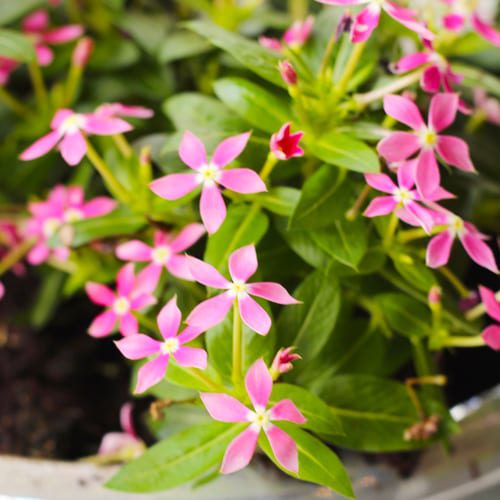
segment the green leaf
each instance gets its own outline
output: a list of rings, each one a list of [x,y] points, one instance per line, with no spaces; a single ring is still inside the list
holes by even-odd
[[[309,153],[329,164],[345,168],[348,170],[365,173],[376,173],[380,171],[380,166],[378,157],[374,151],[362,141],[350,137],[344,134],[332,132],[313,140],[304,138]]]
[[[463,84],[466,86],[483,88],[484,90],[498,98],[500,98],[500,78],[497,77],[481,69],[465,64],[459,63],[461,64],[453,64],[453,71],[464,76],[464,80]]]
[[[306,360],[310,360],[320,353],[335,325],[338,316],[340,305],[340,290],[337,280],[324,272],[317,270],[309,275],[294,292],[294,297],[304,303],[285,308],[278,319],[278,333],[280,342],[285,346],[296,346],[297,350]]]
[[[232,55],[237,61],[263,78],[279,86],[285,86],[278,70],[279,56],[262,47],[258,43],[249,40],[237,34],[225,30],[207,21],[193,21],[186,23],[186,26],[193,31],[206,38],[214,45]]]
[[[300,190],[294,188],[282,186],[277,186],[279,187],[272,188],[267,192],[258,194],[250,198],[258,202],[263,207],[271,212],[279,215],[288,216],[292,215],[300,197]]]
[[[295,385],[281,383],[274,384],[271,399],[273,404],[284,399],[291,399],[308,421],[302,427],[310,430],[318,434],[343,434],[343,430],[339,419],[333,413],[327,404],[320,398],[306,389]]]
[[[29,63],[35,60],[35,52],[33,44],[28,37],[14,30],[0,29],[0,56],[9,58],[16,61]]]
[[[141,457],[126,465],[106,483],[106,487],[120,491],[140,493],[163,491],[196,479],[221,462],[226,448],[233,438],[244,429],[245,424],[230,425],[216,422],[191,427],[172,436],[148,449]]]
[[[31,11],[40,6],[47,3],[46,0],[6,0],[1,2],[0,3],[0,26],[8,24],[20,18]]]
[[[279,130],[282,125],[290,119],[289,110],[289,106],[286,100],[272,93],[256,84],[242,78],[231,77],[217,80],[214,84],[214,90],[219,99],[225,103],[228,107],[253,126],[269,133],[273,133]]]
[[[339,446],[363,451],[378,452],[400,451],[418,448],[424,446],[427,442],[417,441],[406,441],[403,437],[404,431],[420,419],[404,385],[397,382],[367,375],[338,375],[333,378],[320,391],[319,396],[328,403],[341,422],[344,430],[344,435],[328,437],[328,441]]]
[[[159,49],[158,56],[158,60],[163,64],[186,58],[195,56],[209,52],[214,47],[204,38],[195,33],[184,31],[178,31],[171,34],[164,40]]]
[[[394,265],[397,271],[409,284],[422,291],[427,293],[431,288],[437,284],[437,281],[432,271],[419,260],[414,259],[408,256],[398,254],[393,256]]]
[[[259,445],[270,459],[282,470],[293,477],[325,486],[348,498],[355,498],[350,479],[342,463],[333,451],[316,438],[296,425],[284,422],[280,422],[276,424],[285,431],[293,439],[297,446],[298,452],[299,469],[298,474],[294,474],[284,468],[277,462],[268,440],[263,432],[259,437]]]
[[[175,363],[170,363],[166,375],[167,381],[178,386],[196,390],[213,392],[216,387],[210,383],[210,379],[206,379],[212,375],[212,379],[216,375],[209,365],[208,370],[200,370],[196,368],[185,368],[180,366]]]

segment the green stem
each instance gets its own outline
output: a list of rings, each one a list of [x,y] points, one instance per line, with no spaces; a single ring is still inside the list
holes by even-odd
[[[456,275],[456,274],[447,267],[443,266],[437,269],[449,282],[458,292],[461,298],[469,298],[470,292]]]
[[[485,346],[485,342],[481,336],[462,336],[458,337],[448,337],[447,339],[443,339],[441,343],[441,347],[480,347]]]
[[[36,238],[30,238],[25,240],[17,246],[13,248],[10,252],[6,254],[0,262],[0,276],[7,272],[10,268],[23,259],[25,255],[29,252],[36,242]]]
[[[299,20],[304,19],[307,14],[308,8],[308,0],[288,0],[288,9],[293,20]]]
[[[40,67],[36,61],[29,64],[28,68],[35,94],[39,108],[43,109],[46,105],[48,96],[43,77]]]
[[[74,100],[78,90],[83,72],[83,68],[78,65],[72,64],[69,72],[68,79],[66,84],[65,101],[68,106],[71,106]]]
[[[337,91],[339,96],[343,96],[347,89],[350,80],[358,64],[364,50],[366,42],[362,42],[354,45],[354,48],[347,62],[343,72],[337,85]]]
[[[470,309],[465,315],[466,319],[470,321],[472,321],[478,318],[484,314],[485,314],[486,310],[485,304],[481,302],[481,303],[476,306],[475,307]],[[496,301],[500,301],[500,291],[495,294]]]
[[[112,136],[112,138],[123,157],[127,159],[131,157],[133,153],[133,148],[132,148],[123,134],[116,134]]]
[[[328,70],[328,66],[335,46],[336,40],[336,32],[334,29],[330,38],[329,39],[323,55],[319,71],[319,76],[320,80],[326,80],[326,75]]]
[[[372,188],[368,185],[366,185],[361,192],[352,207],[346,212],[345,217],[351,221],[355,220],[362,206],[365,202]]]
[[[207,376],[201,371],[195,368],[181,368],[202,382],[208,387],[215,392],[226,392],[226,390]]]
[[[391,215],[388,226],[387,227],[385,235],[384,234],[383,245],[387,248],[391,243],[398,226],[399,220],[395,212],[394,211]]]
[[[7,107],[20,116],[24,117],[30,115],[30,110],[15,97],[3,87],[0,85],[0,101],[4,103]]]
[[[235,387],[239,387],[242,379],[242,358],[243,354],[242,349],[242,323],[239,311],[238,300],[235,298],[233,305],[233,348],[232,355],[233,359],[232,370],[232,380]]]
[[[260,173],[260,175],[261,179],[265,182],[268,178],[269,177],[278,161],[278,158],[273,154],[275,153],[270,152],[267,157],[266,161]]]

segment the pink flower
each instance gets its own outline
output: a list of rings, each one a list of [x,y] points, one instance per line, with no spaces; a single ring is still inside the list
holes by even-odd
[[[105,118],[129,117],[147,119],[153,117],[154,111],[148,108],[140,106],[135,106],[127,105],[116,102],[114,103],[106,103],[101,105],[95,110],[94,114],[100,117]]]
[[[11,73],[16,69],[19,64],[17,61],[1,56],[0,57],[0,86],[3,86],[7,84]]]
[[[186,130],[179,148],[179,155],[183,162],[197,173],[181,173],[171,174],[156,180],[150,184],[151,190],[159,196],[168,200],[176,200],[202,186],[200,205],[201,218],[208,232],[212,234],[217,231],[225,219],[226,215],[226,207],[218,185],[236,192],[246,194],[261,192],[267,190],[265,184],[255,171],[247,168],[223,169],[242,153],[250,137],[250,132],[227,138],[217,146],[210,162],[208,161],[204,145],[199,138],[190,132]]]
[[[2,282],[0,282],[0,300],[2,300],[5,294],[5,288]]]
[[[386,0],[315,0],[321,3],[331,5],[342,6],[368,4],[368,6],[358,13],[354,20],[351,30],[351,40],[354,42],[364,42],[369,38],[374,29],[378,26],[380,18],[381,10],[383,10],[391,17],[402,25],[418,34],[424,38],[431,40],[436,36],[424,26],[425,25],[416,19],[416,12],[410,9],[404,8]]]
[[[189,257],[190,268],[192,275],[196,281],[208,287],[226,290],[226,291],[199,304],[195,307],[186,320],[189,325],[207,330],[224,320],[224,319],[236,299],[242,320],[249,328],[262,335],[266,335],[271,327],[271,320],[267,312],[249,295],[253,295],[280,304],[295,304],[299,303],[280,284],[269,282],[246,283],[248,279],[257,271],[258,263],[254,245],[248,245],[233,252],[229,258],[229,271],[233,281],[229,281],[210,265],[193,257]]]
[[[280,374],[287,373],[293,369],[293,362],[302,358],[299,354],[293,353],[294,347],[288,347],[286,348],[282,348],[277,352],[271,366],[270,372],[274,380],[278,378]]]
[[[83,26],[74,24],[64,26],[57,28],[49,29],[49,17],[47,12],[43,10],[37,10],[25,18],[22,23],[22,28],[25,33],[34,40],[38,64],[42,66],[48,66],[53,60],[54,56],[53,51],[47,46],[67,43],[79,37],[83,34]]]
[[[116,250],[117,257],[123,260],[137,262],[150,262],[149,267],[156,271],[159,279],[162,268],[166,268],[170,273],[178,278],[192,281],[193,278],[189,269],[188,257],[180,254],[197,242],[205,232],[204,225],[194,223],[187,226],[176,236],[163,231],[156,231],[154,237],[154,246],[151,247],[139,240],[133,240],[118,246]]]
[[[106,197],[98,197],[86,202],[84,198],[84,193],[82,188],[78,186],[67,187],[59,185],[52,189],[46,201],[28,203],[28,209],[32,216],[28,221],[24,231],[24,236],[37,238],[37,242],[28,254],[27,261],[33,265],[38,265],[44,262],[52,255],[59,260],[66,260],[69,254],[68,245],[70,241],[61,242],[61,246],[54,248],[49,247],[48,241],[65,227],[69,227],[76,221],[105,215],[116,208],[116,201]]]
[[[86,283],[86,291],[91,301],[107,308],[95,318],[88,329],[89,334],[94,337],[103,337],[109,335],[113,330],[117,321],[120,333],[125,336],[138,334],[138,322],[132,312],[141,310],[156,303],[156,298],[152,295],[158,283],[156,276],[147,268],[140,272],[135,276],[133,263],[129,263],[122,267],[116,277],[117,289],[116,293],[108,287],[98,283],[90,282]]]
[[[313,16],[308,16],[305,20],[301,21],[302,20],[295,21],[286,32],[285,32],[281,41],[275,38],[265,37],[263,36],[259,38],[259,43],[264,47],[277,52],[281,52],[283,48],[282,42],[289,47],[297,49],[303,46],[309,38],[311,34],[314,22]]]
[[[454,240],[458,238],[470,258],[479,265],[497,274],[498,270],[493,252],[484,241],[487,237],[479,232],[473,224],[464,221],[459,217],[439,207],[436,208],[440,208],[440,213],[436,213],[435,225],[442,225],[447,226],[445,230],[431,239],[428,245],[426,259],[428,267],[436,268],[447,264],[451,251]]]
[[[461,139],[457,137],[437,134],[454,122],[459,103],[458,95],[449,93],[441,93],[434,96],[431,100],[428,125],[425,124],[416,104],[409,99],[396,95],[386,95],[384,99],[384,110],[388,115],[412,128],[413,132],[394,132],[380,142],[377,148],[380,155],[389,163],[405,161],[418,152],[415,179],[417,189],[423,198],[431,198],[440,185],[440,174],[435,152],[447,163],[467,172],[474,172],[474,167],[470,158],[468,145]]]
[[[487,314],[499,324],[494,324],[487,327],[482,331],[482,336],[486,344],[495,350],[500,350],[500,302],[496,297],[494,292],[488,288],[480,285],[479,290],[482,301],[486,309]]]
[[[268,439],[275,457],[282,467],[293,473],[298,473],[299,467],[297,446],[289,435],[273,424],[274,421],[287,421],[299,424],[304,424],[306,419],[292,401],[288,399],[279,401],[271,408],[267,409],[272,389],[272,378],[263,360],[259,359],[250,367],[245,378],[245,387],[254,409],[249,409],[236,399],[226,394],[220,393],[201,393],[200,397],[211,417],[218,421],[234,423],[239,422],[248,422],[248,427],[232,440],[225,453],[221,467],[220,472],[224,474],[235,472],[242,469],[248,465],[254,453],[259,435],[262,429]]]
[[[480,88],[474,88],[474,102],[476,109],[479,113],[483,113],[487,121],[493,124],[500,126],[500,102],[498,99],[488,96],[485,90]]]
[[[159,341],[139,333],[133,334],[115,342],[116,346],[125,357],[132,360],[142,359],[155,356],[138,370],[137,382],[135,393],[141,393],[158,383],[164,378],[171,356],[181,366],[205,369],[207,365],[207,352],[200,348],[186,347],[185,345],[201,334],[202,330],[188,326],[177,336],[181,320],[181,312],[177,306],[175,296],[163,307],[157,318],[157,324],[164,341]]]
[[[299,157],[304,155],[304,150],[298,145],[304,134],[305,133],[301,131],[294,133],[290,133],[291,123],[285,123],[278,132],[272,135],[270,142],[270,148],[272,153],[280,160],[287,160],[293,157]]]
[[[21,159],[26,161],[41,157],[57,146],[63,158],[70,166],[74,166],[81,162],[87,151],[86,134],[103,135],[112,135],[132,130],[132,126],[119,118],[104,116],[90,113],[80,114],[68,109],[60,109],[55,114],[50,126],[53,130],[35,142],[20,155]]]
[[[78,67],[82,68],[86,66],[92,54],[94,47],[94,41],[88,37],[84,37],[77,43],[73,51],[72,56],[72,64]]]

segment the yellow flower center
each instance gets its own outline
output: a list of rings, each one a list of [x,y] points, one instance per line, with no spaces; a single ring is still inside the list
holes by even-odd
[[[85,118],[83,115],[75,113],[64,120],[60,127],[62,134],[73,133],[80,129],[84,126],[85,122]]]
[[[421,142],[424,147],[428,148],[432,148],[436,145],[438,136],[437,135],[435,131],[429,129],[425,129],[420,135]]]
[[[124,297],[119,297],[114,301],[113,306],[113,310],[116,314],[120,316],[125,314],[129,312],[130,308],[130,303],[128,299]]]
[[[270,415],[270,411],[263,408],[258,408],[255,412],[251,411],[249,413],[248,419],[254,427],[258,430],[262,429],[266,430],[271,424]]]
[[[156,248],[155,248],[152,253],[152,258],[153,262],[159,265],[163,265],[166,264],[170,257],[172,253],[169,247],[165,246],[160,246]]]
[[[206,164],[202,166],[198,172],[198,182],[207,185],[212,185],[217,182],[220,175],[220,171],[218,167],[210,163],[211,164]]]
[[[229,285],[228,288],[231,294],[235,297],[239,298],[243,298],[247,293],[247,286],[244,282],[240,281],[235,281]]]
[[[177,338],[175,337],[171,337],[173,338],[169,338],[162,343],[161,348],[161,352],[164,354],[170,354],[168,355],[175,353],[179,348],[179,342]]]
[[[58,230],[61,226],[61,222],[59,219],[55,218],[48,218],[43,222],[43,226],[42,229],[43,233],[46,238],[51,238]]]
[[[453,231],[454,235],[460,235],[464,230],[464,221],[460,218],[456,216],[454,216],[450,223],[450,229]]]
[[[68,223],[73,223],[83,219],[83,215],[81,211],[72,207],[64,212],[64,220]]]
[[[408,190],[404,188],[399,188],[395,190],[393,195],[395,200],[399,203],[404,205],[413,200],[414,199],[414,195]]]

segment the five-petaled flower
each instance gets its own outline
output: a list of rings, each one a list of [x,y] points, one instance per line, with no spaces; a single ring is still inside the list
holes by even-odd
[[[226,207],[218,185],[239,193],[248,194],[262,192],[267,190],[265,184],[256,172],[248,168],[224,169],[243,152],[251,133],[245,133],[227,138],[218,145],[210,161],[208,161],[205,147],[199,138],[190,132],[186,131],[180,144],[179,155],[182,161],[197,173],[179,173],[171,174],[155,180],[150,185],[151,190],[159,196],[168,200],[176,200],[195,190],[201,185],[200,214],[208,233],[212,234],[217,231],[225,219],[226,215]]]
[[[140,311],[157,302],[153,294],[158,282],[156,275],[150,268],[146,268],[136,275],[134,271],[134,264],[130,263],[122,267],[116,276],[117,291],[115,292],[108,287],[98,283],[88,282],[85,288],[90,300],[96,304],[106,307],[106,310],[95,318],[88,329],[89,334],[94,337],[103,337],[109,335],[113,330],[117,322],[121,334],[125,336],[138,334],[138,322],[133,312]]]
[[[125,337],[119,341],[115,341],[115,345],[126,358],[133,360],[148,358],[153,355],[154,358],[146,362],[138,371],[135,393],[141,393],[158,383],[164,378],[171,357],[181,366],[205,369],[207,365],[207,352],[200,348],[189,347],[185,345],[200,335],[203,330],[188,326],[178,335],[182,317],[174,296],[161,310],[157,318],[157,324],[163,340],[159,341],[143,334],[138,333]]]
[[[281,41],[275,38],[262,36],[259,38],[259,42],[262,46],[277,52],[281,52],[283,49],[283,44],[292,48],[297,49],[303,46],[307,41],[311,34],[314,22],[313,16],[309,16],[304,20],[296,20],[285,32]]]
[[[481,285],[479,288],[481,299],[486,309],[487,314],[498,323],[486,327],[482,332],[482,336],[486,344],[494,350],[500,350],[500,302],[497,298],[492,290]]]
[[[401,162],[411,157],[418,152],[415,179],[417,188],[422,197],[430,200],[440,185],[440,174],[435,152],[439,154],[441,158],[449,164],[467,172],[474,172],[474,167],[470,157],[468,145],[461,139],[457,137],[438,134],[443,130],[451,125],[455,119],[459,103],[459,98],[457,94],[447,93],[441,93],[433,96],[430,106],[428,124],[426,125],[416,104],[409,99],[398,95],[386,95],[384,99],[384,110],[388,115],[412,128],[412,132],[397,131],[390,134],[379,142],[377,148],[380,155],[388,162]]]
[[[178,235],[174,236],[173,234],[158,230],[154,233],[154,245],[152,247],[139,240],[133,240],[119,245],[116,249],[116,253],[117,257],[126,261],[141,262],[150,262],[149,267],[156,272],[159,278],[163,268],[165,268],[174,276],[178,278],[193,281],[193,278],[189,269],[188,257],[180,254],[197,242],[205,232],[204,226],[197,223],[193,223],[188,225],[182,229]]]
[[[287,160],[293,157],[299,157],[304,155],[304,150],[298,145],[304,134],[305,133],[301,131],[293,133],[290,132],[291,127],[291,123],[286,123],[281,127],[279,131],[272,135],[270,142],[270,151],[280,160]]]
[[[269,331],[271,326],[271,319],[267,313],[250,295],[254,295],[279,304],[297,304],[298,302],[279,283],[266,282],[247,283],[247,280],[257,271],[258,263],[254,245],[248,245],[234,251],[229,258],[229,270],[232,280],[228,280],[217,271],[213,266],[193,257],[189,257],[190,270],[193,277],[196,281],[208,287],[225,290],[224,292],[197,305],[190,314],[186,320],[189,325],[207,330],[224,320],[232,305],[236,301],[243,321],[249,328],[262,335],[266,335]]]
[[[223,474],[231,473],[242,469],[248,465],[254,453],[261,430],[263,430],[268,439],[275,457],[282,467],[293,473],[298,473],[299,466],[297,445],[290,436],[272,422],[277,421],[287,421],[299,424],[304,424],[306,419],[292,401],[287,399],[279,401],[269,409],[267,409],[272,389],[272,379],[266,364],[262,359],[258,359],[249,369],[245,378],[245,387],[254,409],[249,409],[238,400],[226,394],[218,393],[201,393],[200,397],[211,417],[216,420],[224,422],[248,422],[248,426],[229,445],[225,453],[220,470]]]

